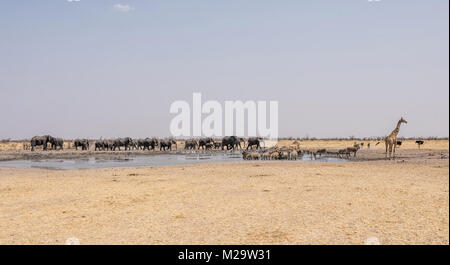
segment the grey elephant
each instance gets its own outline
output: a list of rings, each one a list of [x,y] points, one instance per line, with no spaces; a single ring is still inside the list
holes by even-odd
[[[224,136],[222,140],[222,150],[224,150],[224,147],[227,147],[227,150],[238,148],[242,149],[241,142],[245,142],[243,138],[239,138],[236,136]]]
[[[57,150],[58,146],[59,148],[59,150],[63,150],[63,148],[64,140],[61,138],[55,138],[51,137],[50,139],[49,137],[49,142],[51,143],[52,147],[53,150]]]
[[[79,146],[80,148],[81,146],[82,150],[89,150],[89,140],[85,139],[77,139],[75,140],[74,141],[74,145],[77,151]]]
[[[189,139],[185,141],[185,149],[188,150],[196,149],[198,146],[198,144],[196,140],[192,139]]]
[[[145,139],[137,139],[135,140],[136,144],[138,150],[143,150],[144,146]]]
[[[109,139],[111,140],[106,140],[105,146],[107,150],[108,150],[112,151],[114,147],[114,140]]]
[[[161,140],[160,143],[160,151],[163,150],[164,150],[164,151],[168,149],[168,150],[172,150],[172,145],[176,145],[177,144],[175,140],[171,139],[166,139],[168,140]]]
[[[146,150],[155,150],[156,146],[158,146],[159,142],[158,139],[154,138],[146,138],[144,139],[139,139],[137,142],[138,149]]]
[[[123,146],[125,147],[125,150],[131,150],[131,146],[133,141],[132,138],[128,137],[124,137],[126,138],[119,138],[114,140],[113,149],[113,151],[115,151],[117,147],[120,152],[120,147]]]
[[[206,138],[202,138],[199,140],[198,149],[205,149],[211,145],[213,146],[214,144],[214,140],[212,138],[208,137]]]
[[[99,150],[102,151],[107,150],[109,149],[109,145],[108,140],[100,140],[95,142],[95,151]]]
[[[258,137],[252,137],[248,139],[247,149],[247,151],[250,147],[252,150],[253,146],[256,146],[256,149],[261,149],[260,143],[261,143],[262,138]]]
[[[214,144],[214,149],[220,149],[222,146],[222,142],[220,141],[215,141]]]
[[[54,138],[49,135],[45,135],[43,136],[35,136],[30,140],[31,150],[32,151],[34,151],[34,147],[42,145],[43,146],[43,150],[47,150],[47,143],[52,139]]]
[[[149,144],[149,145],[151,148],[151,150],[155,150],[156,147],[160,145],[160,143],[159,139],[155,138],[146,138],[149,140],[147,140]]]
[[[94,149],[95,151],[100,150],[104,150],[103,143],[103,141],[96,141],[95,144],[95,149]]]
[[[131,149],[136,150],[140,149],[138,148],[138,144],[136,140],[132,139],[130,145],[130,151]]]

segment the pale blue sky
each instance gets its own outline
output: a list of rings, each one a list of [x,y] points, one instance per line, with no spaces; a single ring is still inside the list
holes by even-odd
[[[46,133],[63,137],[168,136],[170,119],[169,105],[179,99],[191,101],[193,92],[202,92],[204,99],[224,100],[279,100],[280,136],[346,137],[352,135],[360,137],[386,135],[394,128],[397,120],[403,115],[409,123],[401,129],[400,136],[449,136],[449,2],[445,0],[382,0],[378,2],[363,0],[268,1],[262,0],[221,0],[137,1],[82,0],[78,2],[63,0],[1,1],[0,16],[0,138],[23,138]]]

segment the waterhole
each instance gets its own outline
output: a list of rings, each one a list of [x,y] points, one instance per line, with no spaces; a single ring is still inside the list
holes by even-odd
[[[94,157],[67,159],[40,159],[18,160],[1,161],[0,166],[23,168],[34,168],[55,169],[59,170],[100,168],[123,167],[159,166],[191,164],[221,162],[236,162],[243,161],[241,152],[223,153],[200,153],[160,155],[137,155],[107,158],[103,157]],[[325,162],[334,162],[345,161],[347,160],[331,157],[319,157],[313,161],[309,156],[306,155],[295,160],[298,162],[310,161]]]

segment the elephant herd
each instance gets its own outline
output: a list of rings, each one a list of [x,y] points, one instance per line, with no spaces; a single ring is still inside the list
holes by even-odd
[[[122,146],[126,150],[155,150],[158,146],[161,151],[171,150],[177,147],[177,142],[172,139],[161,139],[153,138],[137,139],[135,140],[129,137],[121,138],[107,140],[99,140],[94,142],[95,151],[120,151]],[[36,146],[43,146],[44,151],[48,150],[48,144],[51,143],[51,150],[63,150],[64,139],[60,138],[56,138],[49,135],[42,136],[36,136],[31,139],[30,143],[31,151],[34,151]],[[90,140],[86,139],[75,139],[73,142],[73,147],[77,150],[81,149],[82,150],[89,150],[90,146]]]
[[[177,142],[173,139],[160,139],[156,138],[134,139],[127,137],[122,138],[98,140],[94,142],[95,151],[120,151],[121,147],[125,150],[156,150],[157,147],[162,151],[177,149]],[[247,141],[247,150],[252,148],[261,149],[262,138],[254,137],[247,140],[236,136],[227,136],[220,139],[214,139],[210,137],[195,139],[187,139],[185,142],[185,150],[232,150],[245,148],[245,144]],[[49,135],[45,135],[43,136],[36,136],[32,138],[30,142],[31,150],[34,151],[36,146],[43,146],[43,150],[47,150],[49,142],[51,145],[51,150],[63,150],[64,139],[60,138],[56,138]],[[89,150],[91,141],[87,139],[75,139],[73,142],[73,147],[77,150]]]
[[[216,140],[210,137],[197,139],[189,139],[185,141],[185,150],[194,150],[196,149],[201,150],[228,150],[241,149],[245,148],[245,139],[235,136],[226,136],[220,140],[216,139]],[[250,149],[254,147],[261,149],[262,138],[256,137],[247,139],[247,145],[246,149]]]
[[[175,145],[176,147],[176,141],[172,139],[160,140],[156,138],[134,139],[128,137],[123,138],[119,138],[110,140],[100,140],[95,142],[95,151],[117,151],[115,150],[121,151],[121,146],[126,150],[155,150],[158,146],[161,151],[172,150],[172,146]]]

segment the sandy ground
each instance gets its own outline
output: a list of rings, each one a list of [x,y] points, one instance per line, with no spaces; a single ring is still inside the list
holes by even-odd
[[[68,237],[77,237],[82,244],[363,244],[368,237],[377,237],[382,244],[449,244],[449,169],[447,140],[445,148],[417,150],[413,147],[399,150],[399,159],[392,161],[381,160],[357,162],[308,162],[264,161],[158,167],[96,169],[65,171],[38,169],[17,169],[0,167],[0,244],[64,244]],[[368,156],[383,157],[381,149],[364,150]]]

